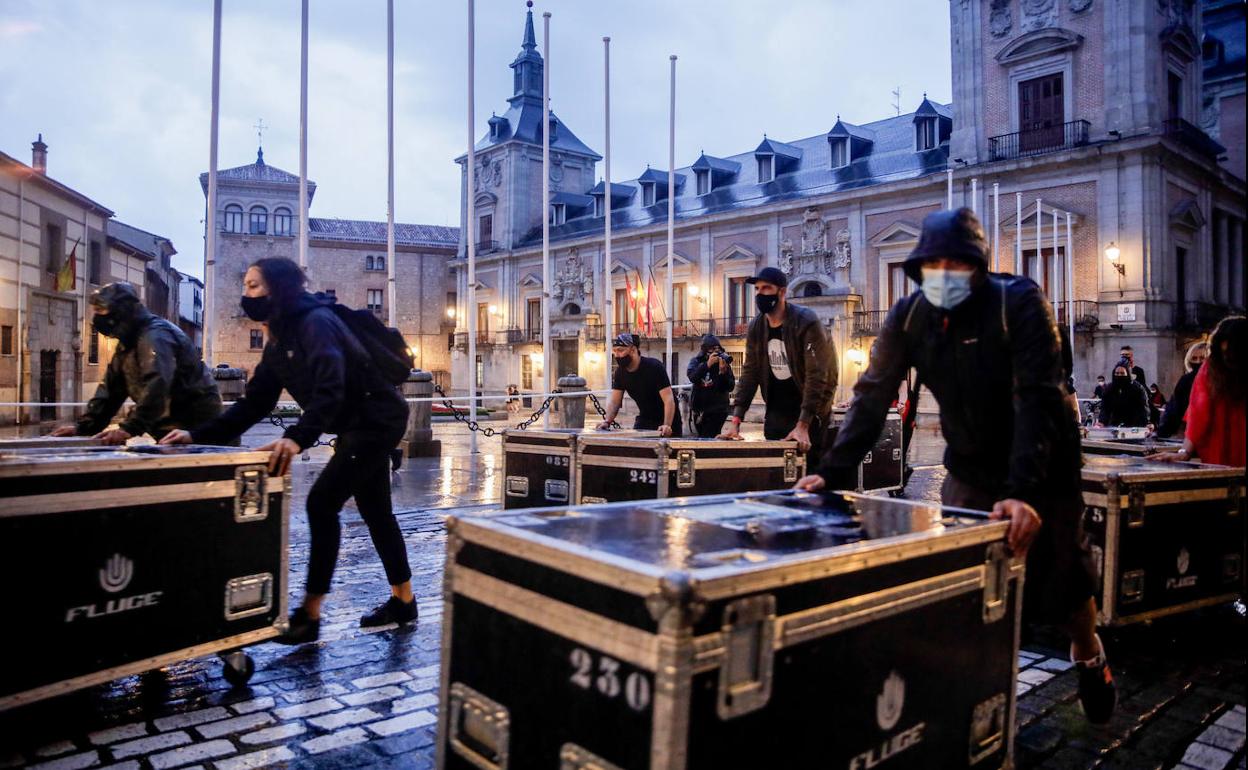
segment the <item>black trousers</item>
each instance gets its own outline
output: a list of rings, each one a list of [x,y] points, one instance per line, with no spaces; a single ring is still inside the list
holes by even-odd
[[[692,411],[692,418],[693,426],[697,436],[701,438],[715,438],[722,432],[722,428],[729,414],[725,409],[716,411]]]
[[[829,420],[827,416],[813,418],[808,430],[811,446],[806,455],[808,472],[813,472],[813,468],[817,466],[821,459],[829,424]],[[781,414],[767,409],[764,418],[764,438],[768,440],[782,440],[797,426],[799,414]]]
[[[309,492],[307,505],[311,542],[306,589],[309,594],[325,594],[329,592],[339,552],[341,534],[339,514],[348,499],[353,497],[383,565],[390,586],[410,581],[411,573],[404,540],[392,510],[390,478],[390,453],[401,436],[401,431],[341,433],[337,438],[335,452]]]

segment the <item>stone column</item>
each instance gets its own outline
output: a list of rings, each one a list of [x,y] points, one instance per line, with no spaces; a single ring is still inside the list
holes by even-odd
[[[434,440],[431,425],[431,403],[427,401],[408,402],[409,411],[407,425],[401,445],[405,457],[440,457],[440,441]],[[401,387],[404,398],[425,398],[433,395],[433,378],[431,373],[414,368],[410,373],[407,382]]]
[[[585,426],[586,404],[587,398],[582,394],[588,390],[586,379],[578,375],[566,375],[558,379],[557,384],[559,388],[565,395],[558,396],[556,402],[560,405],[558,427],[563,428],[580,429]]]

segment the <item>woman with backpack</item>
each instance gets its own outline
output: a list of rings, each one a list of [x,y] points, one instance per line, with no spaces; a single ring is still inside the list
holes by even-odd
[[[190,431],[175,430],[162,439],[162,444],[219,444],[237,437],[270,414],[285,388],[303,408],[299,420],[278,439],[258,448],[270,452],[270,474],[285,475],[293,457],[314,445],[323,433],[337,434],[334,454],[311,488],[307,504],[311,543],[304,602],[290,617],[290,628],[278,641],[294,645],[317,640],[323,602],[330,589],[340,543],[339,513],[349,498],[354,497],[384,567],[392,595],[384,604],[360,618],[362,627],[411,622],[418,617],[405,545],[391,506],[389,455],[404,433],[409,408],[374,353],[376,340],[361,340],[343,320],[352,312],[334,310],[334,300],[305,291],[306,277],[298,265],[286,258],[263,258],[251,265],[244,276],[243,311],[251,320],[268,324],[268,340],[243,397],[219,417]]]

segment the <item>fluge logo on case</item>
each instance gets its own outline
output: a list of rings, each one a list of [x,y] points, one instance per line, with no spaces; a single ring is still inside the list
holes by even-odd
[[[133,575],[133,562],[116,552],[106,563],[105,567],[99,570],[100,586],[109,593],[116,593],[126,589]]]
[[[904,680],[893,670],[885,681],[882,692],[877,696],[876,707],[876,716],[878,724],[881,730],[886,732],[892,729],[899,721],[904,704],[905,690]]]
[[[926,723],[921,722],[889,736],[878,745],[851,758],[848,766],[850,770],[871,770],[897,754],[921,743]],[[884,681],[881,691],[876,698],[876,719],[881,732],[888,733],[898,724],[904,707],[905,695],[905,681],[894,669]]]

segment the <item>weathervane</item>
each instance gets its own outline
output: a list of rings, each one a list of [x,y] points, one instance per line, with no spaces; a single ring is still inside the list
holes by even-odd
[[[268,127],[264,125],[262,118],[259,118],[257,123],[253,127],[257,129],[258,142],[258,146],[262,148],[262,134],[264,129]]]

